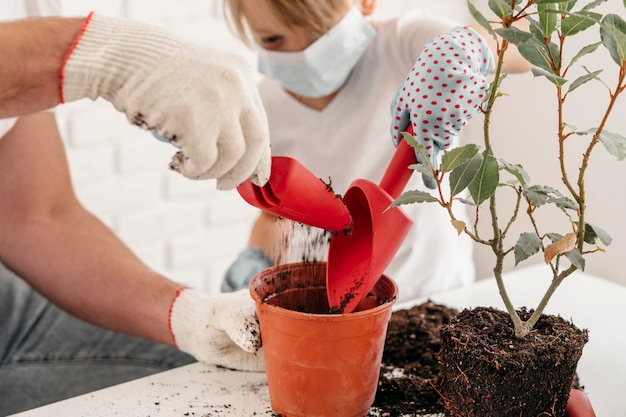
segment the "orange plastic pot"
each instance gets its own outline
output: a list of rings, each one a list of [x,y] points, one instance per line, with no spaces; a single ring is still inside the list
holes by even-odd
[[[279,265],[262,271],[253,278],[249,288],[256,305],[256,309],[260,322],[271,405],[274,412],[284,417],[357,417],[366,416],[375,398],[387,327],[398,290],[394,281],[383,275],[369,293],[352,313],[340,314],[331,314],[326,294],[326,264],[322,262]]]

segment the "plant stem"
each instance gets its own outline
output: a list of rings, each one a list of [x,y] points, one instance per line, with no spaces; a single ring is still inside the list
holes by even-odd
[[[513,323],[516,336],[522,337],[517,334],[522,332],[525,325],[517,313],[508,295],[502,276],[504,256],[505,256],[500,249],[499,251],[494,250],[496,257],[496,264],[493,270],[500,295],[505,305],[507,311]]]
[[[519,327],[524,327],[523,323],[516,311],[507,293],[502,276],[504,258],[506,254],[503,248],[503,243],[504,235],[499,226],[496,205],[496,198],[495,193],[490,198],[489,206],[493,233],[493,238],[491,241],[492,250],[496,257],[496,263],[493,270],[499,291],[508,313],[514,325],[515,330],[517,335]],[[484,142],[486,149],[490,149],[490,138],[489,134],[490,128],[492,110],[497,96],[497,90],[502,69],[505,53],[508,47],[508,42],[503,40],[498,56],[494,79],[492,83],[492,91],[485,110],[485,114],[483,130],[484,134]],[[512,22],[502,22],[506,25],[510,26]]]
[[[559,157],[562,180],[578,204],[578,226],[577,247],[582,254],[585,234],[585,224],[586,200],[584,176],[593,150],[599,141],[602,132],[613,109],[618,96],[625,87],[624,82],[626,78],[623,64],[620,68],[618,80],[618,86],[615,92],[610,94],[610,101],[601,121],[583,155],[577,181],[578,193],[569,182],[565,166],[565,157],[564,144],[566,137],[563,130],[563,105],[566,99],[560,86],[557,87],[558,117]],[[519,326],[514,322],[516,335],[522,337],[529,333],[539,319],[552,295],[565,278],[569,276],[579,268],[571,264],[566,270],[557,273],[558,268],[553,268],[553,279],[537,307],[523,326]]]
[[[578,202],[580,212],[579,216],[578,247],[581,252],[583,247],[585,230],[585,211],[586,213],[584,178],[585,173],[588,166],[592,151],[599,141],[602,132],[613,109],[619,94],[623,91],[626,75],[623,64],[620,68],[618,80],[618,86],[615,92],[610,94],[610,100],[601,122],[591,140],[588,147],[583,155],[578,177],[579,198]]]
[[[574,266],[570,264],[570,267],[554,276],[551,283],[543,297],[537,307],[533,312],[530,317],[526,322],[528,329],[525,333],[518,335],[519,337],[523,337],[530,332],[540,317],[552,295],[564,279],[570,275],[578,269]],[[517,327],[516,329],[516,336],[517,334]]]

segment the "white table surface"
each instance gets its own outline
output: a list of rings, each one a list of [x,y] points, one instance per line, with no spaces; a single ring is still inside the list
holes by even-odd
[[[93,392],[15,415],[33,417],[67,416],[98,417],[168,416],[272,416],[265,374],[225,370],[210,366],[196,363]],[[588,329],[590,340],[584,349],[578,368],[580,380],[591,400],[598,417],[626,417],[626,396],[624,392],[626,376],[626,325],[626,287],[588,274],[577,272],[562,283],[549,303],[546,312],[560,315],[582,328]],[[548,285],[549,277],[544,265],[533,265],[506,274],[505,280],[512,302],[518,307],[534,308]],[[429,298],[435,302],[457,308],[484,306],[503,308],[494,279],[485,279],[466,287],[451,290]],[[395,309],[408,308],[426,300],[421,299],[396,305]]]

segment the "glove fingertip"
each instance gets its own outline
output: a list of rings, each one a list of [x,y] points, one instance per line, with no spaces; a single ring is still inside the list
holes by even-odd
[[[271,172],[271,151],[269,147],[268,147],[263,150],[261,157],[257,166],[250,179],[255,185],[260,186],[264,186],[269,180]]]
[[[270,174],[270,168],[268,163],[267,165],[261,168],[262,169],[257,168],[257,169],[250,177],[251,182],[256,185],[260,187],[264,186],[269,180]]]
[[[392,140],[395,146],[396,146],[400,143],[403,138],[402,134],[406,129],[408,125],[408,121],[405,121],[407,122],[401,120],[400,122],[392,124],[391,130],[391,134]]]
[[[231,179],[233,178],[226,178],[222,177],[217,179],[216,184],[216,189],[222,191],[226,191],[234,189],[239,184]]]

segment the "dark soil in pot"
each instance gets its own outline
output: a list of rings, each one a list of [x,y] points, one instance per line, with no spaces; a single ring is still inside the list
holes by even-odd
[[[440,330],[454,321],[458,314],[457,310],[428,301],[409,309],[394,311],[389,323],[377,394],[370,416],[392,417],[422,415],[441,414],[445,412],[444,403],[440,394],[441,386],[441,374],[443,367],[439,357],[442,344]],[[509,321],[505,321],[501,330],[504,334],[511,331]],[[578,331],[576,340],[583,339],[586,343],[587,333]],[[551,318],[545,323],[539,322],[538,326],[550,326],[552,320],[561,321],[557,318]],[[572,388],[582,388],[575,376]],[[489,416],[504,416],[507,414],[494,411]],[[508,315],[500,311],[496,316],[503,316],[508,320]]]

